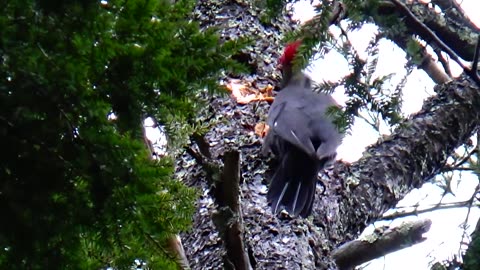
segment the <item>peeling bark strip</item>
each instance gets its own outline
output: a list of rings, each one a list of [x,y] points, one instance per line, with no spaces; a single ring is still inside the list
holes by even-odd
[[[377,231],[373,234],[368,236],[363,239],[358,239],[347,243],[341,246],[336,250],[332,252],[332,256],[340,270],[352,269],[356,266],[374,259],[422,242],[426,239],[422,235],[429,230],[432,222],[428,219],[411,222],[407,222],[397,227],[381,232]]]
[[[462,77],[447,84],[435,87],[438,96],[432,97],[425,102],[421,111],[414,115],[397,129],[395,133],[372,146],[366,151],[361,159],[348,169],[337,173],[342,178],[352,192],[347,194],[344,200],[343,211],[349,216],[355,216],[362,217],[358,224],[366,224],[377,219],[380,215],[393,206],[411,190],[419,187],[437,175],[451,153],[474,133],[480,124],[480,91],[471,80]]]

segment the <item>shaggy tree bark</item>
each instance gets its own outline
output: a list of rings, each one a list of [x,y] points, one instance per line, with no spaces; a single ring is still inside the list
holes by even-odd
[[[338,162],[332,170],[328,171],[325,193],[318,187],[313,213],[314,219],[293,219],[287,216],[273,217],[265,199],[267,179],[271,173],[260,155],[261,140],[252,132],[256,123],[265,119],[268,108],[266,103],[239,105],[227,98],[212,99],[210,107],[205,109],[205,114],[213,114],[218,124],[204,137],[209,144],[213,160],[220,160],[226,149],[237,148],[241,153],[241,211],[243,215],[244,240],[251,266],[255,269],[336,269],[330,253],[341,244],[353,240],[367,225],[372,223],[413,189],[419,187],[438,173],[454,149],[466,141],[476,130],[480,122],[480,89],[470,78],[463,76],[435,88],[437,95],[426,101],[421,111],[411,117],[390,136],[383,138],[367,149],[359,161],[349,165]],[[256,41],[240,58],[249,64],[254,72],[243,79],[260,88],[268,84],[275,84],[279,75],[275,71],[274,64],[279,55],[280,34],[290,29],[290,18],[285,16],[278,20],[270,21],[260,20],[263,10],[252,6],[246,1],[201,1],[195,17],[206,25],[214,24],[222,28],[222,36],[226,39],[247,35]],[[202,195],[199,200],[192,231],[182,235],[187,255],[192,269],[219,269],[223,267],[222,259],[226,253],[221,239],[212,221],[212,213],[217,209],[208,192],[210,188],[205,173],[189,154],[184,154],[178,162],[178,177],[201,190]],[[472,55],[469,42],[462,45],[457,44],[453,49],[470,48],[466,55]]]

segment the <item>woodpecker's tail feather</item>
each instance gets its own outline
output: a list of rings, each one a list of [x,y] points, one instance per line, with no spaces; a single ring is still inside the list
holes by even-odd
[[[277,214],[283,209],[296,216],[307,217],[311,213],[314,201],[317,177],[318,172],[322,167],[318,160],[313,159],[301,150],[289,145],[291,147],[285,147],[282,154],[282,158],[271,181],[268,193],[267,198],[271,205],[273,213]]]

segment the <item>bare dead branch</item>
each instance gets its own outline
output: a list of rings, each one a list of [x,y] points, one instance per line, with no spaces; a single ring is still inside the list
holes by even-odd
[[[145,127],[143,127],[143,139],[150,156],[153,159],[154,156],[156,155],[153,149],[153,146],[151,141],[147,138],[146,131]]]
[[[189,270],[190,268],[189,263],[184,250],[181,239],[179,235],[171,235],[167,240],[166,244],[168,253],[173,255],[174,259],[177,263],[178,268],[182,270]],[[143,139],[146,146],[149,152],[151,159],[154,159],[155,153],[151,142],[146,135],[146,131],[145,127],[142,127],[143,135]],[[156,240],[149,239],[156,242],[157,244]]]
[[[224,258],[224,269],[247,270],[252,269],[244,240],[244,228],[241,208],[240,205],[240,152],[237,150],[230,150],[225,153],[222,165],[201,153],[194,150],[190,147],[186,147],[186,152],[189,153],[206,172],[210,187],[210,193],[217,205],[217,211],[212,215],[212,219],[224,242],[224,246],[227,254]]]
[[[472,61],[476,42],[475,31],[446,17],[430,8],[429,5],[420,1],[415,1],[408,5],[408,10],[429,29],[460,57],[465,60]],[[429,35],[422,28],[418,28],[418,24],[407,14],[405,9],[398,9],[392,1],[382,1],[378,10],[380,16],[391,15],[395,15],[404,21],[407,28],[407,33],[411,35],[417,35],[427,42],[433,42]],[[378,23],[382,26],[381,19]],[[402,3],[406,1],[401,0]]]
[[[414,245],[422,242],[426,239],[422,235],[430,229],[431,221],[427,219],[418,221],[404,223],[397,227],[383,231],[377,231],[370,235],[362,239],[358,239],[347,243],[341,246],[332,252],[332,255],[340,270],[351,269],[354,267],[371,260],[385,255]]]
[[[435,59],[429,54],[424,46],[420,46],[423,48],[419,52],[422,58],[422,62],[419,66],[419,68],[423,69],[435,83],[440,84],[450,81],[452,77],[449,68],[448,64],[446,65],[441,61],[444,67],[442,71],[435,61]],[[395,43],[405,50],[406,50],[406,42],[397,42]],[[439,57],[440,60],[440,54]],[[417,42],[419,41],[414,41]]]
[[[224,266],[228,269],[233,266],[234,270],[248,270],[252,269],[244,242],[243,238],[244,230],[242,214],[240,204],[240,154],[238,150],[232,150],[225,153],[223,170],[221,174],[220,181],[215,184],[212,188],[212,194],[218,206],[217,211],[212,218],[224,241],[224,245],[227,253],[224,259]]]
[[[181,239],[179,235],[173,235],[167,239],[167,246],[169,251],[173,253],[173,254],[177,260],[178,268],[184,270],[189,270],[190,268],[189,263],[184,250]]]
[[[465,155],[461,157],[459,157],[454,154],[453,156],[454,160],[454,164],[445,165],[442,169],[442,172],[461,171],[472,171],[474,170],[469,164],[471,160],[472,155],[477,154],[478,152],[478,148],[476,147]],[[467,163],[467,168],[463,166]]]
[[[336,1],[332,4],[334,4],[334,7],[332,11],[331,17],[329,20],[329,25],[337,24],[345,17],[346,13],[346,8],[344,4],[340,1]]]

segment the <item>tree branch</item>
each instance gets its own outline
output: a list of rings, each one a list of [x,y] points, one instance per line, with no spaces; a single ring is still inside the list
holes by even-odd
[[[237,150],[230,150],[225,153],[223,161],[223,166],[213,161],[201,153],[200,154],[189,147],[185,150],[202,166],[206,173],[210,188],[210,193],[217,205],[217,211],[212,215],[212,219],[224,242],[224,246],[226,251],[226,257],[224,257],[224,269],[247,270],[252,269],[244,242],[244,228],[242,214],[240,204],[240,152]]]
[[[441,52],[437,53],[438,57],[444,68],[442,71],[437,64],[432,56],[427,51],[426,47],[422,45],[416,40],[414,40],[421,48],[419,53],[420,53],[423,62],[419,66],[419,68],[423,69],[432,79],[436,84],[440,84],[445,83],[451,80],[452,76],[449,67],[448,62],[442,61],[443,59]],[[406,47],[407,46],[406,42],[396,40],[399,38],[395,38],[394,42],[407,52]]]
[[[228,265],[233,265],[232,270],[248,270],[252,269],[243,239],[244,231],[243,221],[240,204],[240,153],[236,150],[232,150],[225,153],[223,171],[221,175],[221,181],[217,183],[212,189],[212,193],[218,205],[217,211],[212,218],[225,243],[226,255],[224,267],[229,270]]]
[[[362,239],[358,239],[347,243],[341,246],[332,252],[332,255],[337,265],[340,270],[351,269],[354,267],[371,260],[388,254],[414,245],[422,242],[426,239],[422,235],[430,229],[431,221],[427,219],[413,222],[406,222],[399,226],[385,231],[376,230],[372,235],[367,236]]]
[[[435,49],[434,52],[436,53],[438,60],[442,65],[444,69],[446,74],[451,78],[453,77],[451,70],[450,65],[448,61],[449,59],[443,55],[442,51],[439,49]]]
[[[381,220],[396,220],[394,219],[410,216],[416,216],[423,213],[426,213],[438,210],[451,209],[456,208],[467,207],[471,207],[473,203],[471,199],[470,199],[466,201],[447,203],[442,203],[436,204],[432,206],[427,206],[427,208],[422,209],[418,209],[417,205],[413,211],[399,211],[382,217]],[[480,203],[479,205],[476,206],[480,206]]]

